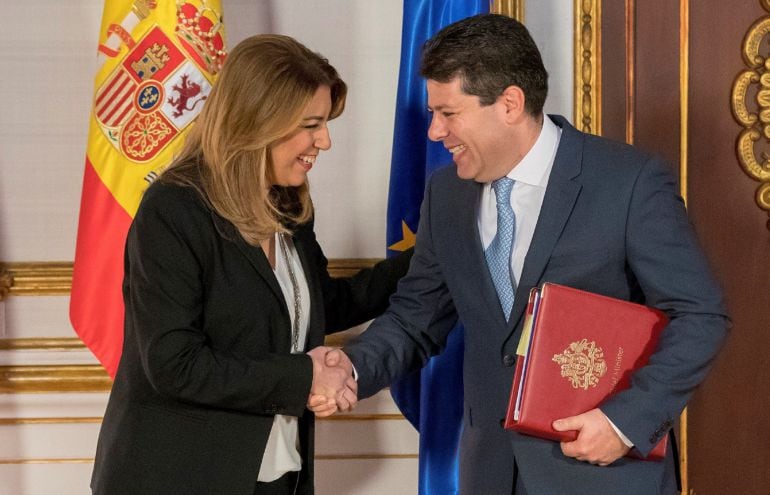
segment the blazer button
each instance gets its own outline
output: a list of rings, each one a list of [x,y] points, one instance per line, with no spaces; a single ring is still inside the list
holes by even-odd
[[[516,359],[514,355],[510,354],[506,354],[503,358],[503,362],[504,366],[509,367],[513,366],[516,362]]]

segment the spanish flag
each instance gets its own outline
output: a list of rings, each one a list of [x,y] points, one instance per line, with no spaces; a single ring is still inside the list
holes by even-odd
[[[171,161],[183,143],[184,135],[201,109],[226,56],[222,10],[220,0],[105,0],[100,35],[94,97],[90,121],[70,306],[70,320],[76,332],[113,378],[116,373],[122,349],[124,309],[122,298],[123,258],[126,235],[144,191]]]

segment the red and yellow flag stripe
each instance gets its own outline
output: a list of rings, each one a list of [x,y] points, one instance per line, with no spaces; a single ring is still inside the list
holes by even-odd
[[[203,105],[226,55],[221,2],[217,0],[122,0],[105,0],[101,30],[93,105],[91,113],[70,306],[70,318],[75,331],[96,356],[112,377],[116,373],[122,347],[124,314],[121,288],[123,276],[123,252],[127,232],[145,190],[170,162],[183,143],[183,139]]]

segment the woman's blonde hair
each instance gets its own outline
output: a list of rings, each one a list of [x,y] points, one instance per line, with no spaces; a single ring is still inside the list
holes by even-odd
[[[301,121],[303,112],[320,86],[328,86],[331,91],[331,119],[340,115],[344,109],[347,88],[335,69],[322,57],[288,36],[276,35],[258,35],[243,40],[230,52],[224,66],[187,138],[180,155],[161,176],[160,181],[195,187],[207,203],[221,216],[233,223],[245,240],[254,246],[276,232],[289,232],[293,226],[306,222],[312,217],[313,211],[307,183],[299,187],[273,187],[270,147],[295,130]]]

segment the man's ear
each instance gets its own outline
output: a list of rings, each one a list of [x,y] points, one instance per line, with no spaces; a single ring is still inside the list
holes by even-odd
[[[506,113],[506,120],[512,122],[516,122],[526,113],[525,106],[526,97],[522,89],[515,85],[511,85],[504,89],[502,93],[499,97],[499,101],[503,103]]]

